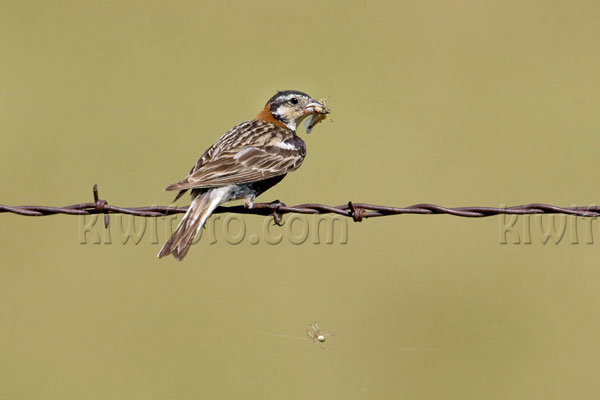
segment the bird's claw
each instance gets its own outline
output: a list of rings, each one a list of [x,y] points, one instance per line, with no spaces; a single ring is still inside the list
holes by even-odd
[[[272,206],[274,223],[278,226],[283,226],[282,217],[282,215],[278,212],[279,208],[287,206],[282,202],[278,200],[273,201],[269,204]]]
[[[286,204],[284,203],[279,200],[275,200],[269,203],[273,208],[277,209],[282,207],[286,207]]]

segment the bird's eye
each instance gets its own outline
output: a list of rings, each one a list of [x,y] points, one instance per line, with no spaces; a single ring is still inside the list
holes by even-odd
[[[298,104],[298,102],[299,102],[297,98],[296,99],[295,97],[291,99],[290,102],[290,103],[294,105]]]

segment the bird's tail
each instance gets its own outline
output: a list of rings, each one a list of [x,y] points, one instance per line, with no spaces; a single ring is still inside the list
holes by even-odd
[[[165,244],[157,255],[158,259],[171,254],[179,261],[182,261],[189,249],[196,235],[200,230],[208,218],[216,208],[220,204],[225,201],[228,193],[223,187],[218,189],[211,189],[194,197],[187,211],[170,238]]]

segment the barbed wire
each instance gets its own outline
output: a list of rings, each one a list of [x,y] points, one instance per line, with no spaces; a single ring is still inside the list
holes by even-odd
[[[253,208],[247,208],[243,206],[220,206],[213,213],[227,213],[250,214],[267,216],[271,214],[278,225],[281,221],[282,215],[287,213],[310,214],[335,214],[351,218],[357,223],[366,218],[379,217],[403,214],[446,214],[460,217],[477,218],[493,216],[503,214],[523,215],[528,214],[563,214],[584,217],[600,217],[600,206],[593,205],[584,207],[560,207],[548,204],[536,203],[500,208],[492,207],[464,207],[450,208],[432,204],[423,203],[401,208],[361,203],[354,203],[350,201],[346,204],[338,206],[331,206],[314,203],[310,203],[293,206],[288,206],[276,200],[270,203],[255,203]],[[109,214],[125,214],[143,217],[158,217],[187,212],[187,207],[157,206],[133,207],[124,207],[109,205],[108,202],[99,198],[97,183],[93,188],[94,202],[77,204],[61,207],[37,206],[9,206],[0,204],[0,213],[11,213],[26,216],[45,216],[58,214],[81,215],[104,214],[105,228],[109,223]]]

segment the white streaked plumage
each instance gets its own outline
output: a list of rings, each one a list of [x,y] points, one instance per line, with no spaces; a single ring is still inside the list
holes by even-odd
[[[276,147],[286,150],[297,150],[297,147],[291,143],[279,142],[275,144],[275,148]]]

